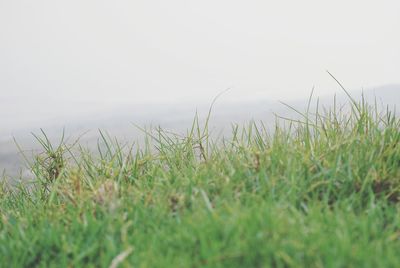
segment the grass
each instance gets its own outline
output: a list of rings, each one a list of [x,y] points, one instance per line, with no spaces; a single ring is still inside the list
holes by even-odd
[[[380,113],[376,105],[370,106],[365,101],[355,102],[352,98],[347,110],[334,106],[330,109],[299,112],[299,120],[281,120],[272,131],[254,122],[243,128],[233,125],[231,138],[210,139],[208,124],[201,126],[197,117],[186,135],[181,136],[159,129],[147,132],[146,142],[141,149],[120,144],[101,132],[98,153],[94,154],[76,144],[71,147],[63,139],[58,145],[51,145],[44,132],[34,137],[42,144],[44,150],[30,166],[34,176],[33,182],[22,181],[12,188],[3,182],[0,188],[0,266],[11,267],[400,267],[400,121],[390,109]]]

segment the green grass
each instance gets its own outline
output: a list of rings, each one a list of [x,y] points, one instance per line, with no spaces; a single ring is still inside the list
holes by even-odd
[[[35,179],[31,183],[21,182],[12,188],[3,183],[0,189],[0,266],[9,267],[400,267],[400,120],[389,110],[382,112],[364,102],[357,103],[352,100],[346,111],[333,106],[331,110],[299,112],[300,120],[281,120],[271,132],[261,124],[252,123],[243,128],[233,126],[231,137],[211,140],[207,123],[202,126],[197,118],[184,138],[160,129],[147,133],[147,142],[141,148],[122,146],[102,132],[98,152],[93,154],[78,145],[71,146],[63,142],[52,146],[44,133],[35,137],[45,150],[30,164]]]

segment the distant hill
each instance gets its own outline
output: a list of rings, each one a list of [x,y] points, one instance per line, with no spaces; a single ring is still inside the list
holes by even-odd
[[[376,98],[377,102],[377,103],[381,105],[398,106],[400,105],[400,84],[396,84],[392,85],[387,85],[376,87],[371,89],[367,89],[362,91],[358,91],[352,92],[352,95],[359,98],[363,92],[365,96],[367,101],[372,103]]]

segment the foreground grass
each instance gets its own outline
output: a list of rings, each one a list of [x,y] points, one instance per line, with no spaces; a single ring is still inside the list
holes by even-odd
[[[232,267],[400,267],[400,121],[389,111],[382,113],[364,103],[351,102],[351,113],[334,109],[321,112],[300,114],[303,119],[277,126],[271,134],[261,125],[251,124],[245,128],[233,127],[232,138],[213,141],[209,138],[207,124],[200,129],[197,119],[187,135],[183,137],[159,130],[148,133],[148,141],[142,150],[127,150],[101,133],[102,139],[98,154],[91,154],[81,147],[78,153],[63,142],[54,148],[44,136],[36,137],[46,150],[31,165],[35,180],[28,184],[22,182],[12,189],[4,184],[0,188],[0,266],[13,267]]]

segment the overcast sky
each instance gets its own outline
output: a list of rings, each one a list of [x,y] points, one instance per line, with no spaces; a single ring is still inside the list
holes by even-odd
[[[337,0],[333,1],[311,0],[294,1],[177,0],[129,0],[124,1],[78,0],[59,1],[55,0],[0,0],[0,89],[3,100],[25,99],[33,105],[39,98],[54,103],[67,103],[72,100],[103,102],[126,101],[138,102],[210,99],[225,88],[232,87],[228,97],[239,99],[262,97],[276,99],[299,98],[308,94],[314,85],[319,95],[334,91],[338,88],[324,70],[329,70],[349,88],[358,89],[400,82],[400,1]]]

